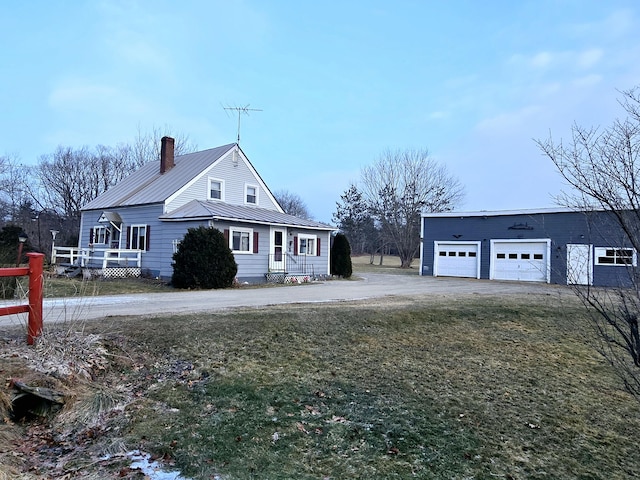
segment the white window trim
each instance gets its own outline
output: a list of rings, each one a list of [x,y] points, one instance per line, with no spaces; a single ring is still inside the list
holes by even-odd
[[[130,227],[130,235],[128,240],[127,249],[140,250],[145,251],[149,248],[146,243],[148,224],[131,224]],[[137,228],[139,233],[141,228],[144,228],[144,235],[141,237],[138,232],[138,239],[138,245],[135,249],[132,247],[134,236],[134,228]],[[141,249],[139,239],[144,237],[145,248]]]
[[[241,255],[253,254],[253,229],[248,228],[234,227],[230,227],[229,230],[229,247],[234,254],[243,254]],[[248,233],[249,244],[248,245],[248,251],[240,250],[233,250],[233,236],[234,232]]]
[[[297,250],[296,255],[313,256],[317,256],[317,235],[299,234],[297,244]],[[300,253],[302,242],[303,239],[308,240],[313,240],[313,253],[309,253],[308,242],[307,245],[307,253]]]
[[[103,225],[98,225],[93,227],[93,237],[91,240],[92,244],[97,245],[105,245],[107,244],[106,239],[107,231],[107,227]],[[100,235],[99,235],[98,231],[103,231],[103,240],[102,242],[98,241],[97,241]]]
[[[259,203],[259,186],[252,184],[245,184],[244,193],[244,203],[247,205],[256,205],[256,207]],[[248,189],[250,188],[255,188],[255,203],[251,202],[249,202],[247,198],[248,196]]]
[[[212,177],[209,177],[207,183],[208,187],[207,192],[207,199],[211,201],[224,201],[225,199],[225,181],[221,179]],[[211,186],[212,182],[220,182],[221,198],[219,199],[211,197]]]
[[[637,254],[636,250],[632,247],[594,247],[594,253],[595,265],[601,266],[614,267],[627,267],[631,266],[636,267],[637,265]],[[600,263],[599,258],[602,256],[607,256],[606,253],[607,250],[633,250],[632,260],[632,264],[618,263]],[[615,255],[613,258],[615,259]]]

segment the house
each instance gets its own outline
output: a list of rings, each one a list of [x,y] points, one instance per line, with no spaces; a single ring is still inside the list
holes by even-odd
[[[81,267],[86,275],[125,276],[142,274],[167,279],[172,276],[172,256],[188,229],[193,227],[208,226],[223,231],[238,265],[237,281],[253,283],[275,280],[305,281],[310,278],[329,274],[329,249],[332,226],[286,214],[238,144],[230,144],[207,150],[174,157],[174,139],[164,136],[161,147],[161,159],[145,165],[83,207],[78,249],[56,247],[56,256]]]
[[[480,279],[508,280],[602,286],[622,286],[630,284],[631,276],[637,274],[637,253],[610,211],[580,211],[559,208],[549,209],[488,212],[451,212],[422,214],[420,267],[420,275],[466,277]]]

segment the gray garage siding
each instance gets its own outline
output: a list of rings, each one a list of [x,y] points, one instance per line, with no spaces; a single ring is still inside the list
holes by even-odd
[[[453,215],[423,217],[423,251],[421,269],[423,275],[433,275],[434,259],[434,241],[481,241],[480,264],[480,277],[488,280],[490,273],[490,240],[511,239],[551,239],[550,276],[551,283],[566,284],[567,274],[566,258],[567,254],[567,244],[592,244],[596,247],[625,247],[629,245],[610,212],[565,212],[499,214],[494,212]],[[624,267],[594,265],[593,276],[593,285],[616,285],[629,283],[629,274]]]

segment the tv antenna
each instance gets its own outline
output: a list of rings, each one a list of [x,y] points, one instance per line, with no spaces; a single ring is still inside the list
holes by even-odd
[[[241,118],[241,114],[249,115],[249,112],[254,111],[263,111],[260,109],[249,108],[249,104],[245,105],[247,106],[241,107],[222,107],[227,111],[231,110],[236,111],[238,115],[237,134],[237,143],[240,144],[240,134]]]

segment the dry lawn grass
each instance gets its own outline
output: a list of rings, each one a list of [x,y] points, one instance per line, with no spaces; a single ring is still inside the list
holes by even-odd
[[[173,463],[189,478],[364,478],[540,479],[559,478],[626,479],[640,476],[640,454],[635,443],[640,433],[640,404],[621,390],[618,380],[584,340],[584,311],[574,302],[553,297],[532,295],[506,298],[473,296],[454,300],[392,298],[364,303],[347,302],[325,305],[302,305],[161,318],[131,318],[110,320],[110,324],[87,324],[83,335],[96,339],[107,363],[95,362],[90,383],[78,372],[63,379],[64,386],[76,385],[78,393],[61,414],[34,425],[19,425],[22,435],[33,435],[42,427],[49,440],[41,449],[24,456],[0,454],[0,468],[23,473],[37,461],[40,474],[54,479],[70,473],[75,478],[106,478],[111,475],[134,478],[121,454],[128,449],[143,448]],[[2,360],[5,377],[12,368],[26,374],[23,360],[5,369],[7,343]],[[1,432],[17,427],[7,422]],[[67,451],[73,441],[82,447]]]

